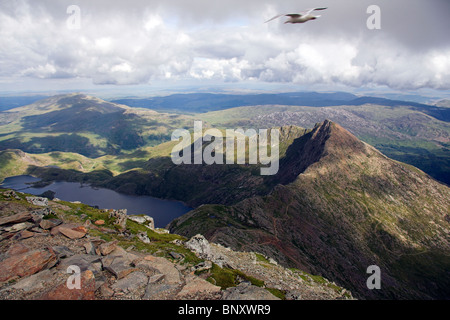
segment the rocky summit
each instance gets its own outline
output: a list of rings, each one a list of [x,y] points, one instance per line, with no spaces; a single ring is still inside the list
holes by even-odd
[[[155,229],[152,218],[145,216],[130,216],[123,210],[100,210],[81,203],[66,202],[58,200],[49,201],[11,190],[0,190],[0,299],[8,300],[159,300],[209,299],[242,300],[352,299],[352,293],[323,278],[295,269],[288,269],[281,266],[276,261],[256,252],[238,252],[208,241],[199,233],[189,239],[169,232],[164,229]]]

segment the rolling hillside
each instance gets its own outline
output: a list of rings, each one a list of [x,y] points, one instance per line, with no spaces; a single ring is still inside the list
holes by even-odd
[[[0,149],[19,149],[26,152],[41,154],[55,151],[76,153],[93,158],[105,155],[117,155],[127,153],[142,147],[153,146],[169,140],[171,133],[174,129],[186,126],[188,116],[161,114],[154,111],[137,109],[104,101],[96,98],[80,94],[70,94],[56,96],[36,102],[30,105],[12,109],[0,113]]]

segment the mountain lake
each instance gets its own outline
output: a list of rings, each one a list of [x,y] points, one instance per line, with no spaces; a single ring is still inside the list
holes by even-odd
[[[0,186],[0,188],[7,188],[34,195],[39,195],[48,190],[55,192],[55,197],[65,201],[78,201],[91,206],[97,206],[101,209],[127,209],[128,214],[145,214],[154,218],[155,227],[163,228],[174,219],[186,213],[192,209],[181,202],[169,200],[160,199],[148,196],[125,195],[109,189],[100,188],[96,188],[76,182],[66,182],[62,181],[54,182],[47,186],[38,188],[34,188],[31,183],[38,182],[40,179],[27,175],[23,175],[6,178]]]

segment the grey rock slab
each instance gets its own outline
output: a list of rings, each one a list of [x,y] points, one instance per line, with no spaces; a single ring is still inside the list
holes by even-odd
[[[148,278],[145,273],[138,271],[129,274],[125,277],[119,280],[110,287],[114,290],[119,290],[125,292],[132,292],[147,285],[148,283]]]
[[[12,286],[10,287],[17,290],[22,290],[25,292],[30,292],[43,289],[46,283],[51,283],[55,279],[57,272],[54,270],[45,270],[30,276],[22,279]]]
[[[47,230],[57,226],[63,223],[61,222],[63,221],[56,219],[43,219],[45,220],[41,220],[41,223],[40,221],[39,225],[42,229]]]
[[[165,278],[165,275],[163,274],[156,274],[152,276],[149,279],[149,283],[157,283],[161,281]]]
[[[96,249],[94,244],[92,242],[88,242],[83,245],[83,246],[85,249],[87,254],[94,255],[96,255],[95,249]]]
[[[179,284],[181,281],[180,273],[175,267],[173,263],[166,259],[161,257],[147,256],[143,259],[142,259],[135,263],[135,267],[159,272],[160,273],[165,275],[165,282],[169,284]]]
[[[96,271],[97,267],[92,264],[96,263],[101,262],[101,261],[100,257],[95,256],[86,254],[76,254],[66,259],[62,259],[60,263],[57,267],[58,269],[62,270],[66,270],[70,266],[75,266],[79,267],[81,272],[83,272],[87,270]]]
[[[22,212],[24,213],[19,213],[14,215],[2,217],[0,217],[0,225],[9,224],[13,224],[23,222],[31,219],[32,217],[31,213],[27,212]]]
[[[131,266],[131,263],[129,259],[123,256],[109,256],[102,258],[102,260],[103,268],[108,271],[115,275],[117,279],[121,279],[125,277],[132,272],[136,271],[137,269]]]
[[[144,300],[161,300],[166,299],[172,295],[174,295],[178,289],[178,285],[163,283],[150,283],[147,287],[145,293],[143,297]]]
[[[57,255],[60,259],[72,256],[74,255],[74,251],[73,253],[67,246],[54,246],[52,248]]]
[[[209,282],[201,278],[194,276],[189,276],[185,278],[186,284],[182,289],[177,295],[178,298],[191,298],[196,297],[200,295],[214,295],[220,292],[221,288],[218,286],[216,286]]]
[[[4,229],[5,231],[10,232],[16,232],[27,229],[31,228],[33,225],[32,223],[26,222],[20,222],[22,223],[18,223]]]
[[[222,300],[281,300],[270,293],[270,292],[263,288],[252,285],[249,283],[242,283],[237,286],[226,289],[222,297]]]

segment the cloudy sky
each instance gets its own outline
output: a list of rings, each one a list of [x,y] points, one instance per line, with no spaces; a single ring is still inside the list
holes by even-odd
[[[304,88],[320,88],[324,90],[368,88],[388,88],[399,90],[435,89],[448,93],[450,86],[450,0],[316,0],[312,1],[292,0],[281,1],[261,0],[132,0],[122,1],[100,0],[0,0],[0,91],[93,88],[109,87],[132,88],[138,86],[169,86],[179,84],[219,84],[241,86],[252,84],[256,87],[289,85]],[[303,24],[284,24],[285,17],[267,23],[263,22],[279,13],[293,13],[315,7],[329,7],[315,13],[322,15],[319,19]],[[367,8],[375,3],[381,10],[381,29],[369,30],[366,22],[373,13],[367,13]],[[80,9],[80,21],[76,20],[76,13],[67,9],[74,4]]]

